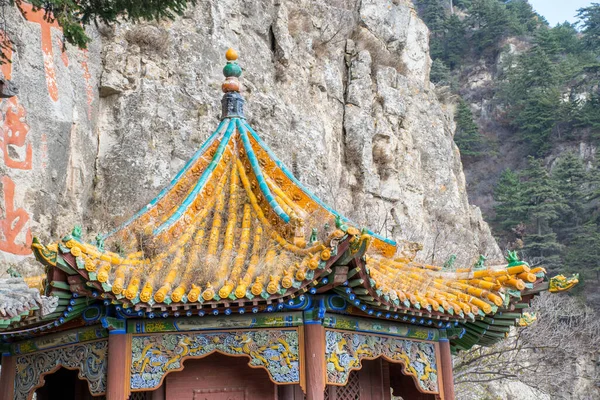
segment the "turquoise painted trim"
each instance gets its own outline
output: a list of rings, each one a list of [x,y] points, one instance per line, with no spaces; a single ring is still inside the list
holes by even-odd
[[[153,234],[157,235],[174,224],[191,205],[198,194],[202,189],[208,180],[209,180],[221,159],[225,149],[231,138],[236,126],[236,122],[237,118],[231,118],[227,129],[216,151],[215,155],[192,190],[174,213],[160,226],[154,230]]]
[[[246,121],[241,121],[242,126],[248,130],[255,141],[268,153],[270,157],[289,179],[314,201],[333,215],[342,218],[343,221],[348,222],[354,225],[358,225],[340,214],[324,203],[315,195],[309,190],[299,181],[295,177],[277,157],[273,152],[252,128]],[[366,230],[368,234],[390,245],[397,246],[396,242],[390,239],[384,237],[369,230]]]
[[[243,144],[245,150],[258,183],[259,187],[270,206],[280,218],[281,218],[288,224],[291,218],[287,214],[277,202],[269,189],[256,156],[247,135],[247,130],[244,129],[244,125],[239,118],[236,122]]]
[[[161,190],[158,195],[126,222],[110,232],[102,236],[104,239],[123,229],[150,210],[152,208],[172,189],[181,178],[191,167],[205,152],[218,136],[221,132],[225,124],[225,119],[219,123],[217,128],[194,154],[183,167],[175,176],[171,181],[170,184]]]

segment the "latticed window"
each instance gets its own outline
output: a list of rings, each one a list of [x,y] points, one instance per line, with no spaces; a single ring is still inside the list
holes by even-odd
[[[134,392],[130,394],[129,400],[150,400],[151,398],[151,392]]]
[[[348,381],[346,385],[337,387],[335,400],[360,400],[360,384],[359,375],[357,371],[353,371],[349,376]]]
[[[347,384],[344,386],[327,386],[324,396],[325,400],[360,400],[360,384],[359,375],[358,371],[353,371],[349,376]]]

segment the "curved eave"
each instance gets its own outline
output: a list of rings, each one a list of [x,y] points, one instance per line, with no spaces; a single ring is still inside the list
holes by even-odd
[[[97,274],[89,273],[85,268],[85,262],[77,256],[73,255],[68,248],[61,246],[57,256],[58,264],[66,265],[71,274],[76,275],[77,279],[71,276],[70,281],[79,281],[79,283],[69,286],[75,296],[103,300],[109,304],[117,305],[126,310],[125,314],[129,315],[133,310],[146,312],[186,310],[193,309],[202,309],[235,308],[247,306],[260,306],[265,307],[270,304],[277,304],[286,303],[305,293],[317,293],[318,289],[327,283],[327,276],[332,272],[331,267],[335,262],[345,257],[350,251],[351,236],[347,235],[340,241],[335,241],[328,247],[330,256],[327,260],[320,259],[317,268],[306,271],[306,277],[301,281],[295,280],[293,285],[287,288],[280,287],[276,293],[271,294],[264,290],[258,295],[251,298],[224,298],[205,300],[200,296],[197,301],[189,301],[185,298],[179,302],[158,303],[154,302],[140,302],[138,298],[133,301],[129,300],[123,296],[117,296],[111,290],[111,282],[99,282]]]
[[[493,280],[493,276],[502,276],[501,283],[516,278],[519,274],[528,273],[529,269],[524,263],[502,269],[489,270],[476,272],[477,278],[486,277],[500,287],[494,291],[473,291],[468,282],[473,282],[473,272],[469,272],[471,280],[465,278],[464,273],[457,273],[462,279],[451,280],[441,287],[455,292],[448,295],[463,295],[461,302],[456,300],[442,306],[440,301],[426,295],[427,289],[417,290],[411,293],[406,291],[404,300],[397,295],[393,297],[385,291],[361,258],[353,258],[346,266],[348,271],[346,280],[343,285],[335,287],[334,291],[345,299],[356,310],[372,317],[398,320],[407,323],[444,329],[457,328],[463,331],[451,340],[454,350],[467,349],[475,344],[489,345],[505,338],[511,326],[517,326],[522,311],[527,308],[532,297],[548,287],[543,269],[536,270],[535,281],[524,284],[522,290],[502,285]],[[503,297],[502,305],[492,303],[490,294]],[[427,271],[427,277],[436,276],[437,272]],[[458,292],[457,287],[465,288],[463,293]],[[468,293],[480,293],[479,298]],[[486,313],[481,309],[487,302]],[[475,306],[473,302],[477,303],[481,308]]]

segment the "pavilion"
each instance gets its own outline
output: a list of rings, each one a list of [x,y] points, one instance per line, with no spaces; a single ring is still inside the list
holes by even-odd
[[[117,229],[86,242],[78,227],[59,241],[45,246],[34,238],[33,251],[46,270],[43,278],[26,286],[17,278],[0,288],[0,295],[14,300],[7,313],[0,313],[0,342],[3,347],[0,400],[51,399],[90,399],[100,395],[109,400],[138,399],[305,399],[311,400],[390,399],[392,393],[405,399],[454,399],[451,353],[478,345],[487,346],[503,339],[520,320],[534,295],[545,290],[568,290],[577,281],[563,278],[548,280],[543,267],[531,268],[511,252],[507,265],[485,266],[483,257],[474,266],[443,268],[416,261],[417,246],[400,245],[349,221],[306,189],[277,158],[245,119],[239,79],[242,72],[235,50],[227,51],[221,121],[216,130],[156,198]]]

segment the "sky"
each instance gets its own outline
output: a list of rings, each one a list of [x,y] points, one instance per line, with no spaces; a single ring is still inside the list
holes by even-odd
[[[551,26],[555,26],[557,23],[561,23],[565,21],[576,22],[575,14],[577,13],[577,9],[588,6],[594,2],[600,2],[600,0],[529,0],[529,3],[533,6],[534,10],[546,18]]]

